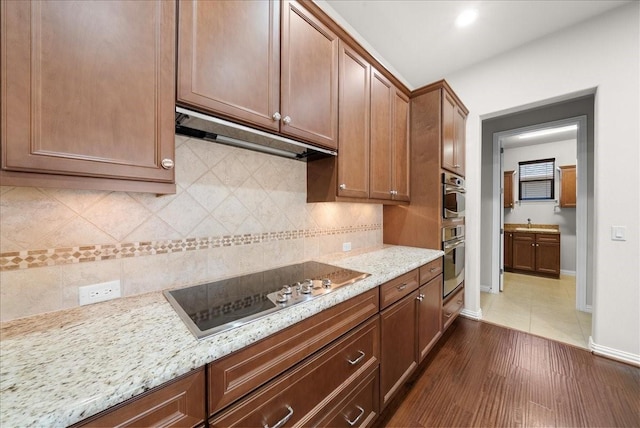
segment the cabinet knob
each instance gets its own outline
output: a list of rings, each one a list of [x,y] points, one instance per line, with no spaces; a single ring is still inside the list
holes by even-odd
[[[340,184],[339,187],[340,190],[346,190],[347,187],[346,184],[342,183],[344,184]]]
[[[173,160],[171,159],[166,158],[162,160],[161,163],[162,168],[169,170],[174,168],[175,165]]]
[[[281,114],[279,112],[275,112],[272,117],[274,121],[279,121],[281,118]]]
[[[390,190],[390,194],[393,195],[397,195],[398,193],[398,191],[396,190]]]
[[[291,122],[291,118],[289,116],[285,116],[282,120],[284,124],[289,124]]]

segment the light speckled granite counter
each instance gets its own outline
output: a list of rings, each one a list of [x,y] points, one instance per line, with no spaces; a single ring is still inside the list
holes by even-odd
[[[321,297],[280,311],[238,328],[197,341],[161,293],[152,293],[14,321],[0,325],[0,427],[65,426],[79,421],[194,369],[202,366],[345,300],[358,295],[419,266],[442,256],[442,251],[393,246],[387,246],[372,251],[338,257],[324,257],[317,260],[369,273],[370,277]]]
[[[521,232],[549,234],[560,234],[559,227],[558,225],[540,224],[504,224],[504,232]]]

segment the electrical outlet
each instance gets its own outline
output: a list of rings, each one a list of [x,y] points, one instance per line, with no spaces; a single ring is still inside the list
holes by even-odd
[[[79,287],[79,305],[85,305],[105,301],[121,297],[121,288],[120,279],[112,281]]]
[[[342,244],[342,248],[344,252],[351,251],[351,242],[345,242]]]

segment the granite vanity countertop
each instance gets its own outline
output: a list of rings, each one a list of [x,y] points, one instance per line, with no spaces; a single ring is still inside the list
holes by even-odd
[[[559,227],[558,225],[540,224],[531,224],[530,226],[527,224],[504,224],[504,228],[505,232],[526,232],[533,233],[556,234],[560,234]]]
[[[17,320],[0,325],[0,427],[44,426],[59,427],[70,425],[257,341],[321,311],[360,294],[443,255],[442,251],[395,246],[385,246],[369,251],[347,255],[323,257],[315,260],[369,273],[370,277],[316,299],[287,308],[238,328],[196,340],[162,294],[157,292]]]

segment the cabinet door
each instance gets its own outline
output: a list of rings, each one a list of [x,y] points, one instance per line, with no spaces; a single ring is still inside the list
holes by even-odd
[[[514,208],[514,194],[513,192],[514,188],[513,184],[514,176],[514,171],[504,171],[504,175],[503,180],[504,180],[503,195],[503,208]]]
[[[459,175],[464,176],[465,172],[465,129],[466,115],[458,106],[453,96],[446,90],[442,88],[442,131],[441,154],[441,167]]]
[[[300,4],[294,1],[283,1],[282,25],[281,76],[281,110],[282,118],[281,133],[308,140],[329,148],[337,148],[338,122],[338,38],[333,32],[305,10]]]
[[[529,233],[513,233],[513,257],[512,261],[514,269],[530,271],[535,271],[535,234]]]
[[[441,334],[442,286],[443,288],[443,277],[440,275],[419,288],[418,313],[418,324],[417,328],[418,334],[418,362],[423,361],[429,351],[437,341]]]
[[[174,183],[174,170],[162,168],[162,162],[170,168],[174,159],[175,23],[176,6],[174,1],[48,1],[2,1],[1,19],[2,37],[2,166],[3,170]]]
[[[509,232],[504,232],[503,261],[503,266],[505,270],[508,269],[510,270],[513,266],[513,233]]]
[[[577,200],[576,191],[577,184],[576,179],[576,168],[575,164],[570,166],[560,166],[561,173],[560,176],[561,183],[560,196],[560,206],[568,208],[576,208],[576,198]]]
[[[370,65],[352,49],[341,41],[340,46],[340,113],[338,169],[338,196],[368,198],[369,194],[369,128],[370,106]]]
[[[381,409],[383,409],[417,366],[416,331],[416,299],[419,295],[417,290],[385,310],[381,312],[381,362],[380,369],[381,377],[380,381],[381,393]]]
[[[454,117],[454,155],[455,160],[454,167],[455,171],[458,175],[465,176],[465,157],[466,125],[465,127],[466,119],[466,114],[456,105]]]
[[[456,165],[455,152],[455,142],[454,138],[455,117],[456,104],[454,99],[449,94],[446,90],[442,89],[442,130],[441,153],[441,167],[457,174],[455,166]]]
[[[372,69],[371,88],[371,136],[370,169],[370,197],[376,199],[391,199],[392,181],[392,143],[394,127],[393,122],[393,109],[395,93],[395,88],[385,77],[374,69]]]
[[[557,276],[560,274],[560,235],[548,234],[536,234],[536,272]]]
[[[279,110],[280,54],[280,3],[276,1],[213,1],[185,0],[180,2],[178,34],[178,77],[177,98],[178,102],[278,131],[281,123],[272,116]]]
[[[393,177],[393,200],[410,201],[410,161],[409,138],[409,98],[396,89],[394,97],[394,124],[393,147],[393,161],[392,165]]]

